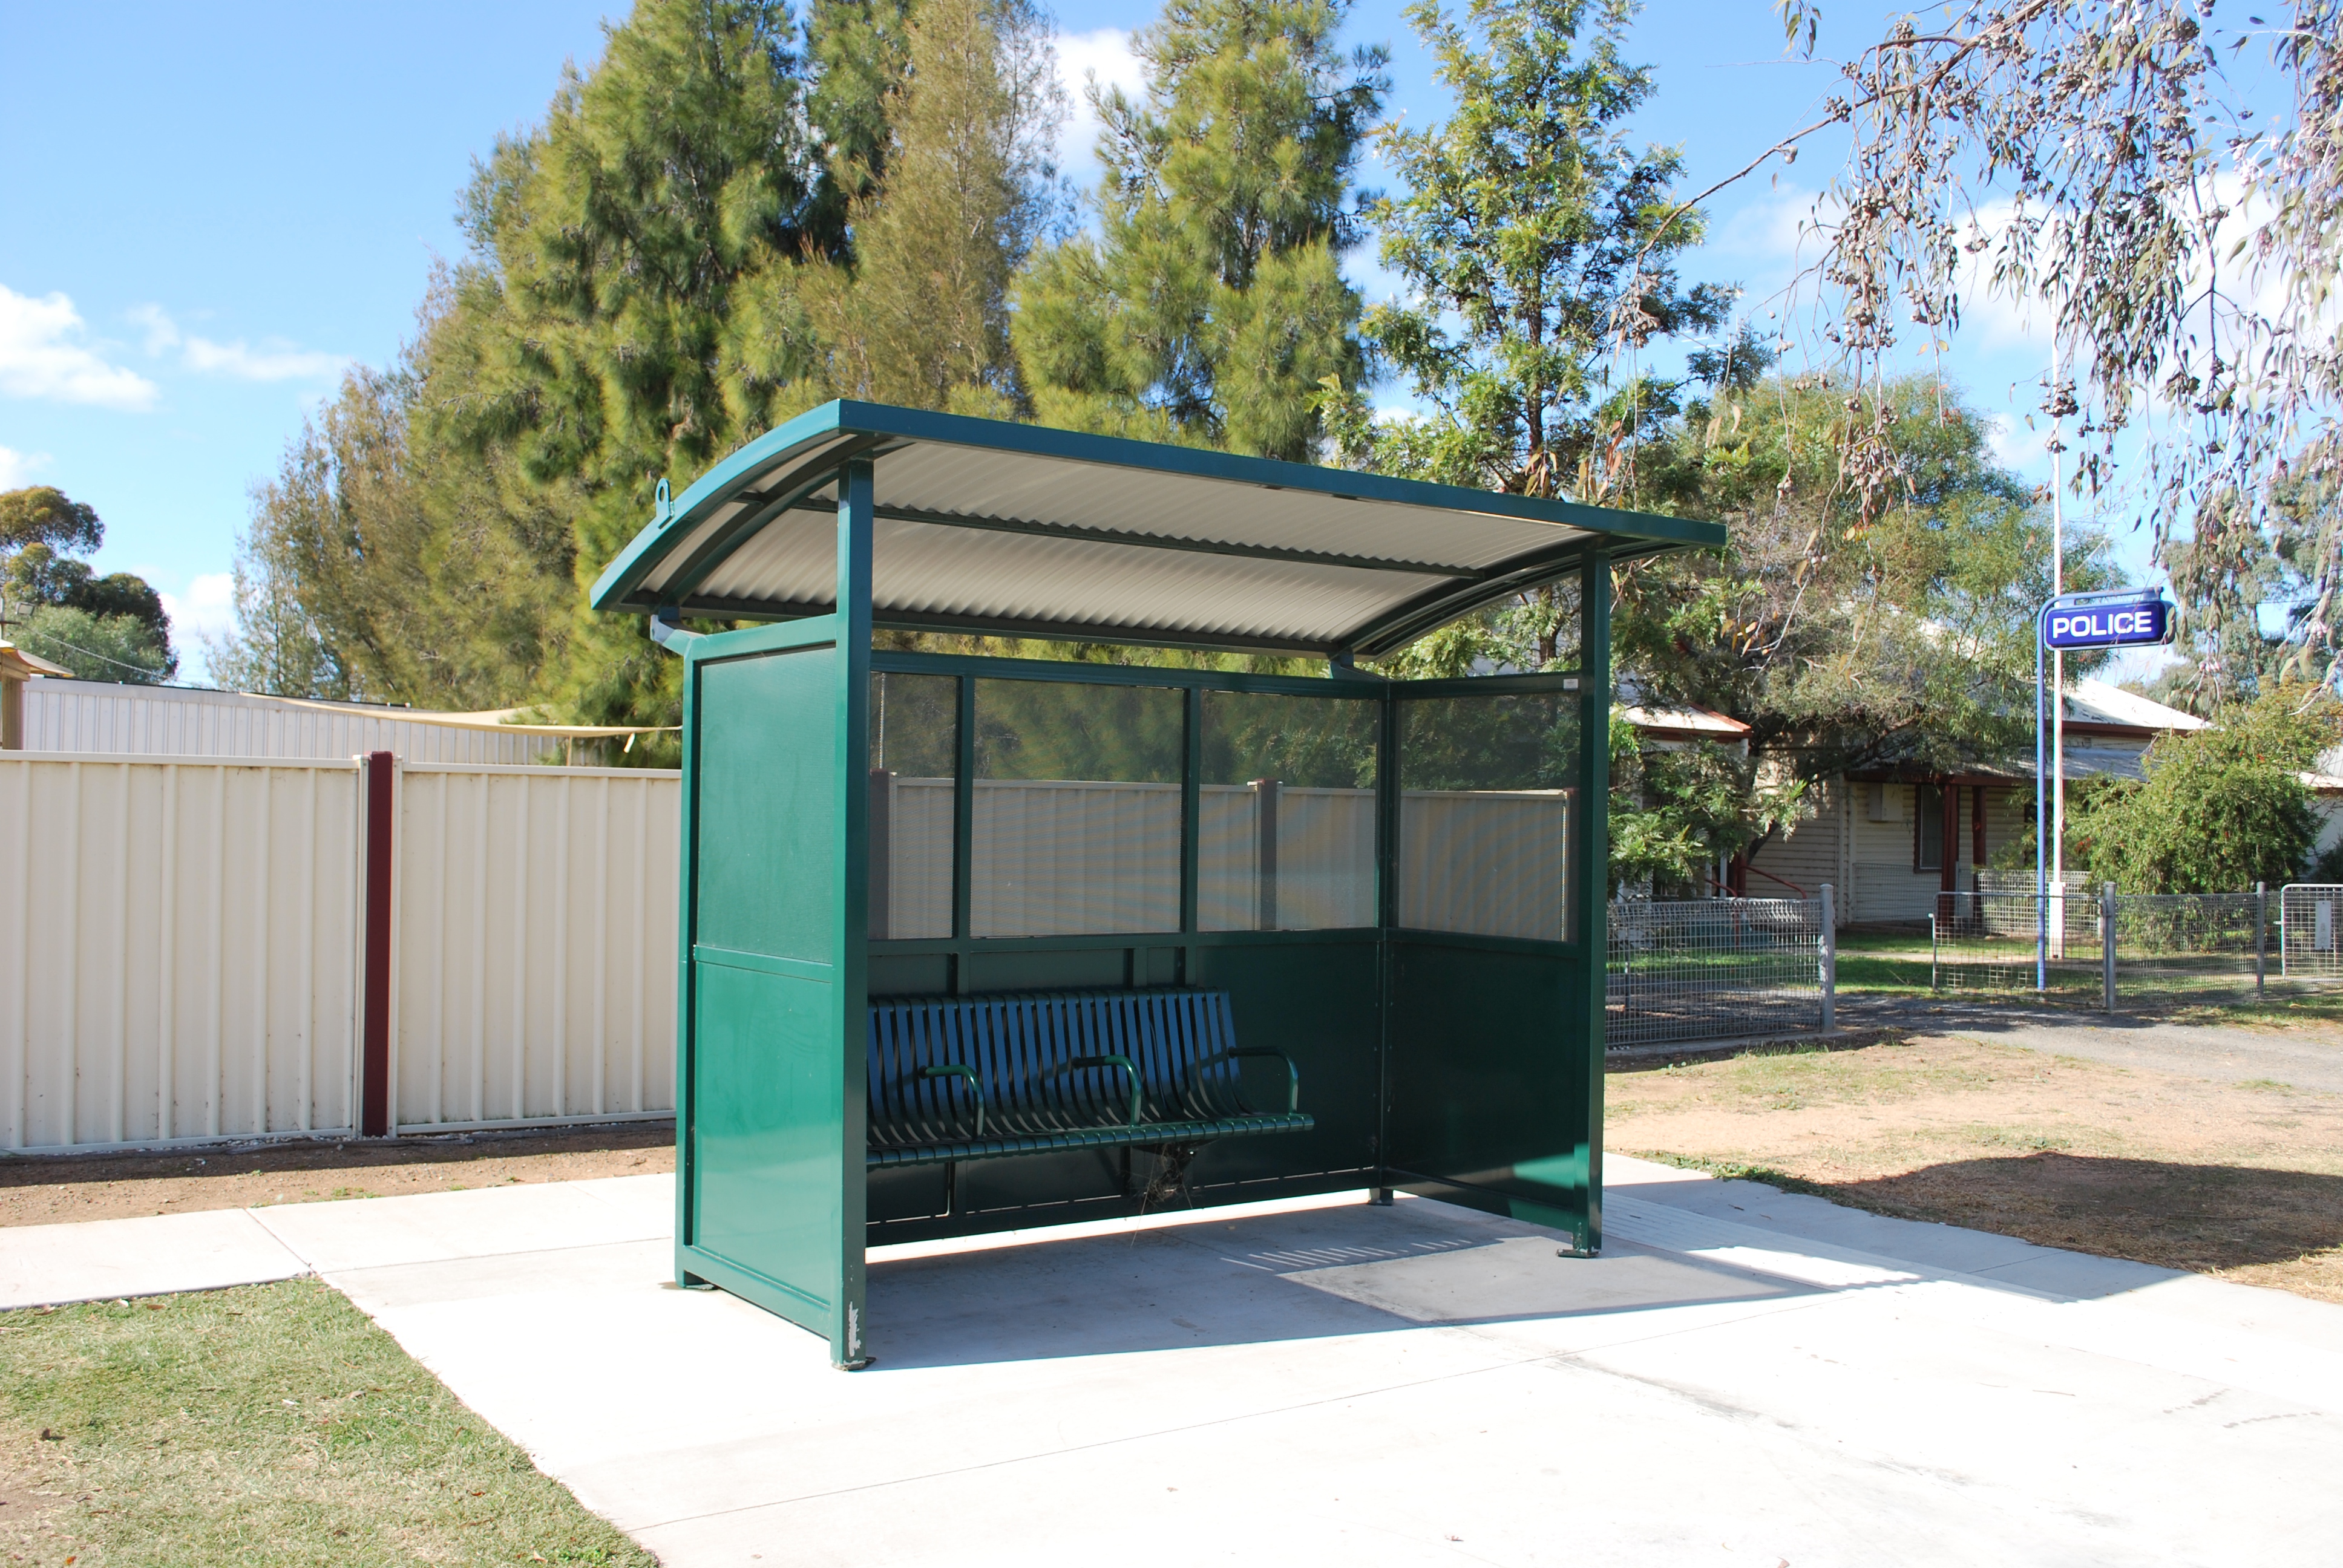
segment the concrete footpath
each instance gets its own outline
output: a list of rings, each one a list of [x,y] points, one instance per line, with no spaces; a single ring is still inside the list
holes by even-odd
[[[2343,1523],[2343,1308],[1952,1228],[1885,1220],[1765,1188],[1614,1158],[1602,1258],[1560,1259],[1551,1232],[1425,1201],[1379,1210],[1343,1197],[873,1252],[868,1372],[835,1373],[816,1339],[731,1297],[669,1287],[669,1177],[640,1177],[0,1232],[0,1302],[186,1289],[315,1271],[345,1291],[485,1417],[669,1564],[1367,1563],[1845,1564],[2333,1563]]]

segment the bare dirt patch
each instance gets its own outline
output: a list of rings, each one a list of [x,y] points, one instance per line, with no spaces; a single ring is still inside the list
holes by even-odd
[[[669,1171],[674,1169],[674,1128],[657,1121],[552,1130],[361,1141],[310,1141],[87,1156],[39,1156],[0,1159],[0,1227],[110,1219],[285,1203],[376,1197]]]
[[[2318,1299],[2343,1302],[2343,1095],[2301,1091],[2276,1081],[2223,1082],[1953,1038],[1920,1037],[1845,1050],[1773,1052],[1610,1074],[1605,1142],[1618,1151],[1772,1181],[1888,1215],[1969,1226],[2052,1245],[2282,1288]]]

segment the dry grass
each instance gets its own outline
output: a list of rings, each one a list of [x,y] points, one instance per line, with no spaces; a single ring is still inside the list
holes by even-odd
[[[2301,1091],[2277,1082],[2218,1083],[1958,1039],[1926,1038],[1848,1050],[1765,1053],[1610,1075],[1606,1143],[1615,1150],[1787,1185],[1888,1215],[1970,1226],[2052,1245],[2212,1274],[2343,1302],[2343,1096]]]
[[[591,1513],[472,1412],[337,1292],[312,1280],[194,1295],[0,1314],[0,1548],[18,1561],[92,1568],[489,1563],[653,1564],[655,1559]]]

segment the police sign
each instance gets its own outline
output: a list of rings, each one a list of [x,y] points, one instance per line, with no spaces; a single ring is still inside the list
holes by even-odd
[[[2164,643],[2170,639],[2172,606],[2155,590],[2121,596],[2105,595],[2077,596],[2055,601],[2045,612],[2042,622],[2042,645],[2051,649],[2072,650]]]

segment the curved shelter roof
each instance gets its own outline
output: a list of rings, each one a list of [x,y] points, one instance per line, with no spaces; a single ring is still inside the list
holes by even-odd
[[[663,510],[604,572],[591,596],[597,608],[769,620],[827,614],[834,608],[837,480],[845,462],[869,457],[874,470],[873,623],[884,627],[1322,654],[1389,652],[1474,608],[1571,572],[1592,548],[1623,558],[1725,541],[1718,525],[1066,431],[839,400],[812,410],[734,452]]]

